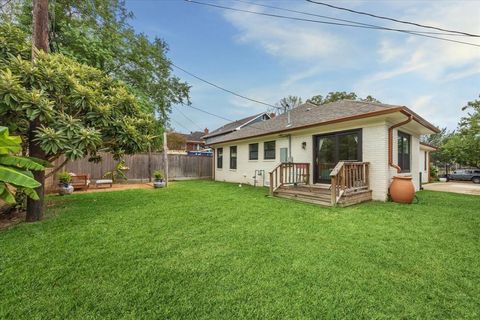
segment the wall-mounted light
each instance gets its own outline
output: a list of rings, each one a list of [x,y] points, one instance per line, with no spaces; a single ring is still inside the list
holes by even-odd
[[[305,151],[306,147],[306,142],[302,142],[302,149],[304,149]]]

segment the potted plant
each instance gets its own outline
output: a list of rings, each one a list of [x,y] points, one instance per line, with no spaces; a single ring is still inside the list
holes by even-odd
[[[58,175],[59,183],[59,195],[65,195],[72,194],[74,190],[74,189],[70,182],[71,182],[71,178],[72,179],[70,174],[66,172],[63,172]]]
[[[163,171],[159,170],[155,170],[153,174],[154,176],[154,180],[153,184],[154,188],[163,188],[165,185],[164,179],[164,175]]]

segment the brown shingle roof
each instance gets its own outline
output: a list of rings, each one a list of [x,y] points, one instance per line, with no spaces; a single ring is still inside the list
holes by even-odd
[[[345,119],[345,121],[352,117],[367,116],[398,111],[404,111],[414,115],[417,121],[435,131],[435,127],[405,107],[397,105],[348,100],[342,100],[318,106],[314,104],[308,103],[303,104],[291,110],[290,114],[291,120],[291,125],[287,127],[287,113],[283,114],[262,122],[256,123],[241,130],[232,132],[228,134],[216,137],[211,137],[206,140],[207,144],[214,144],[234,140],[238,140],[273,133],[292,130],[308,126],[330,122]]]

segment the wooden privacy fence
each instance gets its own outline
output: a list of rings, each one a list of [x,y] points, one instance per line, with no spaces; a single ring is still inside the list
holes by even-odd
[[[168,159],[169,171],[168,169],[169,180],[195,179],[198,178],[212,178],[212,157],[204,156],[191,156],[180,154],[168,154]],[[133,182],[146,182],[152,177],[153,171],[158,169],[163,170],[164,166],[163,153],[151,153],[150,158],[148,153],[141,153],[143,154],[127,155],[122,158],[129,169],[126,173],[127,178]],[[114,160],[111,154],[105,153],[101,153],[102,161],[98,163],[89,162],[87,158],[69,162],[65,165],[64,170],[78,174],[85,174],[89,175],[91,180],[102,179],[105,173],[111,171],[119,161]],[[47,191],[56,188],[57,182],[57,178],[52,178],[47,181]],[[54,164],[59,165],[64,159],[60,158]],[[150,164],[152,172],[149,172],[149,160]]]

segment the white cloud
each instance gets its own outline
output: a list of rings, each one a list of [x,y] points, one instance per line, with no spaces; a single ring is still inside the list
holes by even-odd
[[[263,86],[247,90],[245,94],[267,102],[278,101],[281,97],[291,94],[307,98],[315,94],[323,94],[335,90],[352,90],[363,96],[371,94],[385,102],[408,105],[436,124],[453,128],[459,119],[458,107],[466,102],[467,97],[475,98],[479,92],[458,93],[459,89],[472,87],[462,85],[480,77],[480,48],[428,38],[385,31],[381,32],[318,26],[314,24],[264,17],[230,11],[224,13],[223,17],[239,31],[235,39],[239,43],[258,47],[278,62],[279,70],[285,74],[277,83],[267,83]],[[403,1],[399,2],[382,2],[377,13],[419,23],[480,34],[480,4],[475,1],[454,2],[438,1]],[[233,97],[229,102],[238,107],[238,114],[264,110],[263,106]],[[298,2],[279,2],[279,6],[310,12],[320,12],[318,8]],[[376,24],[405,29],[414,29],[414,27],[377,20],[365,20],[355,15],[348,18]],[[357,7],[364,11],[374,11],[370,2],[341,3],[345,7]],[[450,37],[456,40],[480,43],[477,38],[463,37]],[[346,18],[345,13],[329,10],[326,14]],[[261,11],[260,7],[238,4],[244,9]]]

